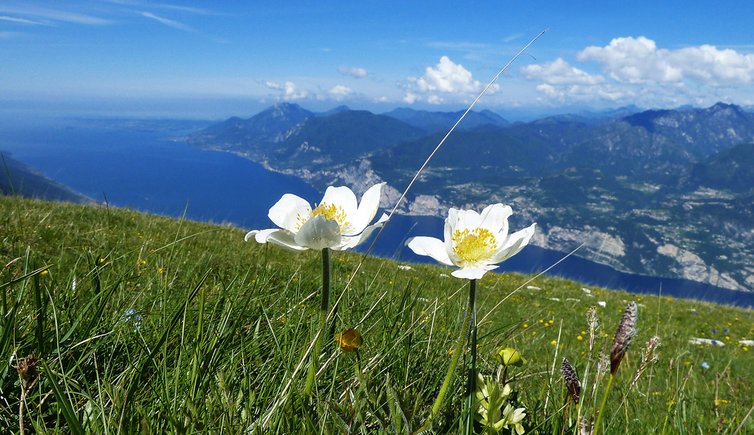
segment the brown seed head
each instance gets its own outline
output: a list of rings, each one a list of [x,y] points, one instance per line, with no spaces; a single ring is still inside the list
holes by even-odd
[[[632,301],[627,306],[620,322],[614,338],[612,349],[610,356],[611,366],[611,375],[615,375],[620,364],[633,337],[636,333],[636,325],[638,317],[638,307],[636,303]]]
[[[36,379],[38,375],[37,368],[40,359],[31,354],[19,360],[18,360],[16,368],[18,373],[25,382],[29,383]]]
[[[575,369],[564,356],[562,363],[561,370],[564,382],[567,388],[570,398],[573,399],[574,403],[577,404],[579,403],[580,393],[580,384],[577,373]]]

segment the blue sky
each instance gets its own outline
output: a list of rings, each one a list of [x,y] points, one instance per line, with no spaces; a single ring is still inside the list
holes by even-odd
[[[0,6],[0,102],[7,110],[48,110],[101,113],[127,113],[218,118],[233,115],[247,116],[276,101],[292,101],[317,111],[342,104],[381,112],[399,106],[438,110],[461,110],[522,45],[541,31],[549,29],[482,101],[480,107],[504,113],[565,111],[576,108],[607,108],[635,104],[642,107],[706,106],[721,101],[754,106],[754,1],[706,2],[663,1],[607,2],[563,2],[485,1],[467,2],[408,1],[228,2],[216,1],[150,2],[135,0],[43,1],[3,0]]]

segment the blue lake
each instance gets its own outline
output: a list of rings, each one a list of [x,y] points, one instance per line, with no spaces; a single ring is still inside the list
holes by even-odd
[[[316,203],[322,195],[300,179],[268,171],[260,165],[229,153],[199,150],[181,140],[185,135],[203,127],[206,123],[186,121],[75,120],[36,122],[22,122],[0,119],[0,150],[9,151],[13,157],[34,167],[45,175],[100,202],[107,200],[112,205],[172,216],[186,215],[188,219],[232,224],[246,229],[271,227],[266,211],[285,193],[293,193]],[[754,306],[754,294],[733,291],[685,280],[651,277],[623,273],[606,266],[572,256],[553,268],[548,274],[572,278],[588,284],[628,290],[637,293],[669,295],[741,306]],[[406,238],[416,235],[442,236],[443,221],[439,218],[394,216],[372,251],[377,255],[410,262],[426,262],[426,257],[416,256],[403,245]],[[504,264],[498,271],[540,272],[561,259],[565,253],[530,246]]]

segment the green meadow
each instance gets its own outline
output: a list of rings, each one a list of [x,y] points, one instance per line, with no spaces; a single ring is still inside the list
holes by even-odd
[[[332,303],[339,299],[337,314],[323,339],[313,390],[304,394],[313,340],[318,327],[321,263],[319,252],[294,253],[244,240],[243,229],[166,218],[119,209],[0,197],[0,426],[1,433],[249,433],[253,434],[414,433],[424,425],[440,388],[461,329],[467,301],[467,281],[451,277],[449,268],[408,264],[346,252],[332,252]],[[477,296],[479,327],[476,366],[485,378],[510,384],[509,405],[525,409],[525,433],[578,433],[577,415],[588,421],[596,416],[611,376],[604,362],[625,307],[631,300],[639,304],[638,329],[619,368],[605,406],[601,426],[605,433],[754,433],[754,346],[740,342],[754,339],[753,310],[590,287],[563,278],[487,274],[478,283]],[[432,420],[431,433],[457,433],[464,416],[464,390],[468,359],[465,351],[438,415]],[[569,399],[561,373],[562,358],[567,357],[581,379],[580,406]],[[355,352],[341,350],[334,333],[354,328],[364,340]],[[517,349],[527,363],[503,368],[494,354],[503,346]],[[656,335],[661,344],[647,357],[647,342]],[[715,339],[720,345],[691,343],[692,338]],[[496,433],[477,422],[477,432]],[[597,319],[590,328],[589,312]],[[513,426],[498,433],[515,433]]]

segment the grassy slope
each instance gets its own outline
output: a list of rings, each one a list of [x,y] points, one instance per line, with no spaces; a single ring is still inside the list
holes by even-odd
[[[263,433],[307,433],[344,431],[392,433],[421,426],[442,381],[462,319],[466,296],[464,282],[446,276],[447,270],[423,265],[405,271],[392,261],[368,258],[341,302],[337,329],[356,327],[365,337],[359,355],[336,352],[331,338],[325,346],[313,397],[301,397],[307,361],[296,371],[316,327],[320,279],[317,253],[295,254],[243,241],[243,230],[181,221],[121,210],[0,197],[1,322],[0,327],[0,432],[17,431],[21,382],[13,366],[27,353],[41,357],[40,376],[28,389],[24,418],[27,431],[48,432],[81,428],[91,433],[199,431],[237,433],[250,428],[277,402],[290,381],[288,400],[277,407]],[[533,432],[560,433],[564,395],[559,369],[561,357],[566,355],[581,375],[591,360],[582,414],[593,415],[596,356],[588,358],[587,309],[595,306],[601,323],[595,338],[598,348],[607,350],[627,300],[640,303],[639,331],[622,365],[607,408],[608,432],[651,433],[666,425],[671,432],[733,432],[751,406],[754,395],[754,349],[736,345],[738,339],[754,339],[752,311],[668,298],[650,298],[595,288],[589,298],[576,282],[540,277],[512,295],[530,277],[509,274],[481,279],[478,292],[480,326],[478,363],[487,375],[495,371],[494,350],[503,344],[517,347],[529,364],[512,372],[520,406],[527,406],[527,428]],[[438,433],[454,432],[461,407],[462,374],[461,368],[435,427]],[[640,361],[642,347],[653,334],[661,336],[660,359],[629,389],[629,382]],[[334,252],[334,297],[338,296],[361,256]],[[689,337],[714,337],[727,343],[723,348],[688,344]],[[742,433],[754,432],[754,421],[748,419]],[[358,366],[366,372],[362,382],[355,374]],[[493,305],[510,296],[491,313]]]

